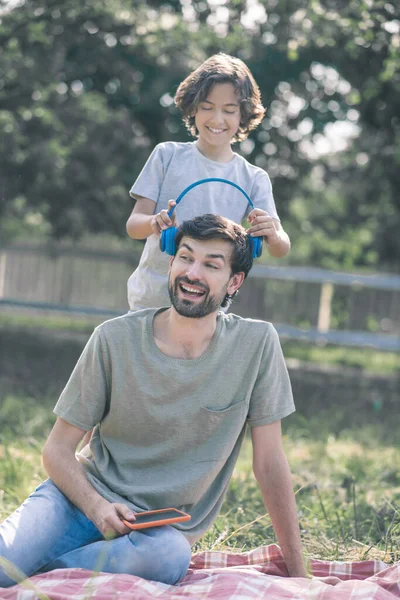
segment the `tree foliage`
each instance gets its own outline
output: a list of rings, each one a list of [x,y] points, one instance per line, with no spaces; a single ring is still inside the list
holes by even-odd
[[[190,70],[211,54],[222,50],[245,59],[260,86],[267,114],[261,126],[236,149],[257,165],[267,169],[273,181],[278,210],[295,243],[290,261],[345,267],[383,262],[389,268],[395,268],[400,242],[395,234],[400,224],[399,180],[400,174],[398,91],[400,86],[400,9],[382,0],[263,1],[250,3],[244,0],[144,2],[121,0],[66,0],[62,4],[54,0],[22,1],[16,3],[2,2],[0,33],[0,133],[0,216],[2,237],[37,227],[55,237],[78,237],[87,232],[108,232],[125,236],[124,224],[132,205],[127,193],[153,146],[166,139],[185,140],[189,139],[172,101],[177,86]],[[331,143],[342,151],[328,152]]]

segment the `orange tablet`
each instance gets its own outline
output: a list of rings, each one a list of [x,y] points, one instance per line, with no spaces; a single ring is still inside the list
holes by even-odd
[[[166,508],[157,510],[141,512],[135,514],[136,520],[132,522],[122,519],[123,523],[128,527],[133,530],[159,526],[191,520],[191,515],[173,508]]]

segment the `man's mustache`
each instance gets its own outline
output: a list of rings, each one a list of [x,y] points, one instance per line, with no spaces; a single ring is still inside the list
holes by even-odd
[[[185,276],[181,276],[176,278],[175,283],[176,287],[179,283],[185,283],[190,286],[191,285],[195,287],[201,288],[203,290],[207,293],[209,292],[209,287],[202,283],[198,281],[194,280],[193,281],[189,279],[189,278]]]

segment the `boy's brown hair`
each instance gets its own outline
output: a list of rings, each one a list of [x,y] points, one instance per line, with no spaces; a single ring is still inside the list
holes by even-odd
[[[263,119],[265,110],[261,102],[261,96],[259,88],[250,71],[243,61],[235,57],[230,56],[223,53],[220,53],[212,56],[204,62],[183,81],[179,86],[175,96],[175,104],[181,110],[184,122],[187,128],[194,137],[198,134],[195,124],[194,116],[200,103],[205,100],[214,85],[220,83],[229,83],[233,85],[239,101],[241,118],[238,131],[232,139],[233,142],[241,141],[247,138],[249,132],[257,127]]]

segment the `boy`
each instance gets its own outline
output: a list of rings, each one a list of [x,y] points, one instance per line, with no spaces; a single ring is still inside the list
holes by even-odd
[[[223,54],[218,54],[209,58],[185,79],[178,88],[175,98],[175,102],[190,133],[198,139],[194,142],[183,143],[169,142],[160,144],[155,148],[130,192],[136,203],[127,223],[127,233],[134,239],[147,239],[139,265],[128,281],[128,299],[131,310],[143,308],[169,305],[167,285],[168,258],[159,251],[159,237],[162,230],[172,225],[167,209],[175,204],[169,200],[174,199],[189,185],[200,179],[212,177],[228,179],[243,188],[251,198],[256,208],[250,212],[245,198],[236,190],[222,183],[210,183],[192,190],[182,202],[177,210],[180,222],[205,213],[220,214],[240,224],[247,217],[251,225],[250,234],[264,237],[270,256],[284,257],[290,249],[290,239],[281,226],[274,202],[270,180],[265,171],[253,165],[232,150],[231,144],[246,139],[250,131],[258,126],[264,115],[259,89],[247,66],[239,59]]]

